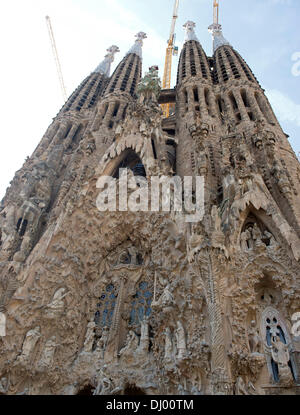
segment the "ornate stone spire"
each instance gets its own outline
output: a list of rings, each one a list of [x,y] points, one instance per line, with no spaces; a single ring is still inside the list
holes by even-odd
[[[111,75],[110,74],[111,63],[114,61],[114,55],[118,52],[120,52],[119,47],[115,45],[112,45],[111,47],[107,49],[108,54],[105,55],[105,59],[101,62],[95,70],[94,72],[97,73],[102,73],[107,76]]]
[[[147,38],[147,37],[146,33],[142,32],[139,32],[135,37],[137,38],[134,45],[132,47],[128,52],[127,54],[131,54],[131,53],[135,54],[141,58],[142,60],[142,52],[143,40]]]
[[[199,41],[195,33],[194,29],[196,26],[196,24],[195,23],[191,21],[187,21],[183,26],[184,27],[186,31],[185,38],[185,42],[192,41],[190,40]]]
[[[213,52],[215,53],[217,49],[221,46],[227,45],[231,46],[229,42],[224,38],[222,31],[222,27],[220,24],[216,23],[215,23],[211,25],[210,25],[208,29],[212,33],[213,39]]]

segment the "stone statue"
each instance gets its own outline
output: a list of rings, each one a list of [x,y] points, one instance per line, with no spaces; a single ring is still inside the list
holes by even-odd
[[[89,353],[93,350],[92,349],[94,341],[94,330],[96,325],[94,321],[92,321],[88,323],[87,328],[85,340],[84,344],[83,349],[84,352]]]
[[[2,377],[4,378],[0,379],[0,394],[6,394],[8,390],[9,382],[7,378],[6,377]]]
[[[4,313],[0,312],[0,337],[5,337],[6,335],[6,315]]]
[[[106,376],[105,370],[107,367],[105,364],[102,369],[100,369],[98,377],[98,384],[93,394],[94,395],[109,395],[113,389],[113,384],[112,382],[107,375]]]
[[[60,289],[56,291],[51,302],[47,306],[47,313],[48,317],[53,317],[58,315],[64,311],[65,306],[64,299],[68,294],[69,293],[65,293],[65,288],[60,288]]]
[[[266,230],[265,230],[263,235],[264,239],[264,240],[268,240],[269,242],[269,246],[272,247],[276,247],[277,245],[277,243],[274,237],[271,233]]]
[[[293,382],[293,377],[290,368],[288,364],[290,360],[290,356],[288,348],[288,345],[283,343],[278,335],[272,337],[271,342],[272,345],[271,350],[273,360],[278,364],[279,378],[281,383],[289,384]]]
[[[247,395],[249,394],[247,390],[247,388],[243,379],[240,375],[237,379],[235,386],[235,395]]]
[[[255,246],[258,246],[262,244],[262,237],[261,232],[257,224],[258,223],[255,223],[253,228],[252,229],[252,237]]]
[[[106,347],[109,334],[109,328],[108,326],[104,326],[102,330],[102,334],[99,340],[98,341],[96,349],[96,353],[100,355],[100,358],[104,359],[104,354]]]
[[[163,308],[173,306],[174,304],[174,298],[172,293],[170,289],[170,284],[167,284],[159,300],[154,303],[152,303],[152,306],[162,306]]]
[[[165,333],[165,349],[164,358],[167,362],[172,360],[173,356],[173,345],[171,331],[169,327],[168,326],[165,330],[164,335]]]
[[[119,354],[120,358],[122,356],[127,356],[125,355],[131,354],[137,350],[139,341],[138,337],[133,330],[130,330],[127,336],[126,343],[125,347],[120,350]]]
[[[248,251],[250,247],[249,244],[249,242],[252,238],[252,236],[249,230],[250,229],[248,229],[241,233],[241,249],[244,251]]]
[[[186,355],[186,341],[184,328],[181,322],[179,320],[177,323],[177,327],[175,335],[176,335],[177,353],[177,358],[180,359],[184,358]]]
[[[143,321],[141,323],[141,331],[140,344],[138,350],[143,353],[147,354],[149,350],[149,322],[147,317],[145,317]]]
[[[56,342],[56,338],[57,337],[53,336],[46,342],[39,365],[40,367],[44,367],[48,368],[52,366],[55,350],[57,346]]]
[[[248,337],[249,345],[251,353],[260,353],[261,351],[261,340],[258,329],[256,328],[257,324],[255,320],[252,320],[250,324],[250,327],[248,331]]]
[[[30,356],[34,349],[38,341],[41,336],[40,330],[40,326],[35,328],[27,332],[25,339],[23,343],[22,352],[18,359],[18,361],[23,363],[24,362],[28,361]]]

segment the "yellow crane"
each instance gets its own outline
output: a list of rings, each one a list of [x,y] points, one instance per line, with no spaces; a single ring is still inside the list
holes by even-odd
[[[218,25],[219,23],[219,0],[214,0],[214,24]]]
[[[67,99],[67,94],[65,86],[61,67],[57,50],[56,44],[52,27],[50,17],[46,15],[46,20],[50,39],[53,53],[57,69],[59,80],[64,101],[68,100]]]
[[[176,21],[178,17],[179,0],[175,0],[173,15],[170,33],[168,44],[166,51],[165,65],[164,69],[164,73],[162,85],[162,89],[170,89],[171,85],[172,63],[172,56],[178,56],[178,47],[175,46],[175,29]],[[168,103],[166,104],[162,104],[163,113],[165,118],[169,117],[170,113],[170,104]]]

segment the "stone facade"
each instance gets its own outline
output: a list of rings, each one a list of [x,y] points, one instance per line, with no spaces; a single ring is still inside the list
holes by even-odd
[[[207,57],[194,32],[192,22],[187,22],[187,37],[180,57],[176,90],[160,91],[152,72],[141,82],[142,67],[141,48],[145,33],[138,33],[136,42],[110,77],[109,68],[118,47],[110,47],[104,61],[75,91],[55,118],[33,154],[16,174],[1,204],[0,213],[0,394],[65,394],[224,394],[229,395],[300,394],[300,332],[292,329],[294,316],[300,309],[299,263],[300,257],[300,165],[283,132],[262,89],[245,61],[224,38],[219,37],[213,57]],[[98,177],[109,175],[119,182],[118,167],[127,168],[130,175],[143,174],[149,181],[151,176],[205,176],[205,213],[202,222],[186,224],[180,212],[100,212],[96,206]],[[164,120],[160,103],[176,102],[175,114]]]

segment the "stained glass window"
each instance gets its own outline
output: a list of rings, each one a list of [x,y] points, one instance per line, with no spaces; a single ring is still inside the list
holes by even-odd
[[[153,294],[150,290],[147,282],[141,282],[136,293],[133,298],[131,305],[130,321],[130,325],[139,325],[144,318],[150,316],[152,311],[151,306]]]
[[[106,288],[105,292],[101,296],[97,305],[97,310],[95,314],[95,322],[98,327],[106,327],[104,326],[110,327],[112,321],[114,310],[116,304],[117,294],[114,285],[110,284]]]

